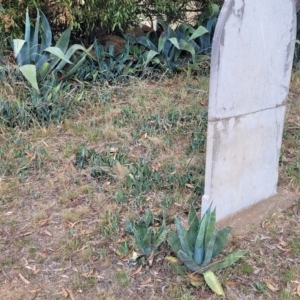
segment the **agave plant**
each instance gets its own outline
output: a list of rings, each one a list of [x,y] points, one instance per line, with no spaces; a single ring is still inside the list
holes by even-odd
[[[211,207],[207,210],[202,219],[198,218],[194,207],[191,205],[188,222],[189,228],[185,230],[179,220],[175,216],[175,222],[177,229],[177,233],[171,231],[168,236],[168,243],[179,258],[189,270],[203,274],[205,280],[209,287],[216,293],[220,295],[225,295],[221,285],[213,272],[229,266],[233,264],[245,254],[245,251],[238,251],[230,254],[224,259],[216,261],[212,261],[223,249],[228,239],[231,229],[229,226],[219,230],[215,230],[216,222],[216,210],[211,211]]]
[[[33,32],[30,23],[28,8],[26,11],[25,34],[24,39],[13,39],[13,49],[20,71],[33,87],[39,92],[38,82],[44,80],[47,75],[54,70],[62,73],[62,78],[68,78],[76,72],[85,59],[91,49],[92,46],[88,49],[80,45],[73,45],[68,49],[70,39],[71,29],[69,28],[64,32],[58,40],[55,46],[51,46],[52,40],[52,32],[48,21],[44,14],[37,8],[37,17],[34,30]],[[79,50],[81,53],[75,57],[73,62],[69,61]]]
[[[165,215],[163,218],[162,225],[158,227],[154,228],[152,225],[154,224],[154,216],[151,210],[149,208],[145,214],[143,218],[137,215],[136,214],[137,221],[131,222],[128,218],[125,224],[129,233],[133,233],[137,244],[144,256],[152,254],[152,258],[156,254],[157,250],[161,243],[165,241],[167,234],[167,230],[165,220]]]
[[[206,54],[210,54],[212,46],[212,44],[213,36],[219,13],[219,6],[216,4],[211,4],[209,8],[211,8],[200,15],[199,24],[201,24],[207,31],[207,32],[199,37],[197,42],[201,45],[203,53]]]

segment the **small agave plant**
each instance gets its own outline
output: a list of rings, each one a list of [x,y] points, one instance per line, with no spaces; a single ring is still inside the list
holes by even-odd
[[[220,283],[213,272],[229,266],[233,264],[245,254],[245,251],[239,251],[229,254],[226,258],[216,261],[212,261],[223,249],[228,239],[231,230],[230,226],[216,231],[216,210],[211,211],[210,207],[201,219],[197,216],[194,206],[191,205],[188,222],[189,228],[185,230],[179,220],[175,216],[175,222],[177,229],[177,233],[171,231],[168,236],[168,243],[172,249],[177,255],[180,260],[184,263],[185,267],[194,272],[197,272],[203,274],[205,280],[209,287],[218,295],[224,295],[224,292]]]
[[[44,14],[37,8],[37,16],[34,31],[32,29],[30,23],[28,8],[26,12],[25,32],[24,39],[14,39],[12,45],[19,69],[24,76],[34,88],[39,92],[38,83],[42,81],[48,74],[54,71],[60,72],[62,74],[62,78],[66,79],[73,75],[83,63],[92,47],[87,49],[81,45],[73,45],[68,49],[70,39],[71,29],[69,28],[64,31],[58,40],[55,46],[51,46],[52,42],[52,32],[48,21]],[[74,54],[78,54],[73,61],[69,61]]]
[[[143,255],[144,256],[148,256],[148,260],[151,265],[151,261],[157,253],[158,248],[165,240],[168,232],[166,227],[165,218],[164,214],[163,219],[161,226],[157,227],[153,226],[155,222],[153,213],[149,208],[143,217],[136,215],[137,220],[133,222],[128,219],[126,220],[125,224],[127,228],[127,232],[134,235],[135,240]]]

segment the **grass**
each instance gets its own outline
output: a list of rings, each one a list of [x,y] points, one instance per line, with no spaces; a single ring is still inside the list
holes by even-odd
[[[208,88],[208,78],[192,78],[176,77],[160,82],[136,81],[127,86],[102,87],[64,86],[52,100],[58,101],[55,112],[47,119],[32,121],[33,114],[15,123],[20,114],[12,114],[10,121],[0,125],[0,213],[1,233],[0,283],[0,296],[23,299],[27,299],[33,290],[38,290],[37,295],[42,299],[60,299],[63,295],[63,288],[72,291],[76,299],[131,299],[133,294],[135,299],[218,299],[202,281],[198,287],[191,286],[189,277],[173,273],[166,258],[172,254],[167,246],[163,244],[151,267],[143,267],[140,271],[132,258],[138,250],[132,237],[125,234],[125,222],[127,218],[134,220],[135,214],[142,215],[149,207],[157,219],[167,210],[167,226],[172,227],[172,215],[177,214],[183,217],[187,214],[190,203],[202,197],[204,181]],[[265,228],[253,228],[247,235],[235,237],[226,248],[227,252],[242,249],[248,250],[244,260],[218,274],[229,299],[293,299],[299,279],[299,201],[287,211],[271,216]],[[298,118],[300,110],[299,90],[300,82],[294,75],[288,106],[280,165],[280,186],[297,192],[299,188],[299,166],[300,156]],[[12,82],[8,80],[0,89],[0,94],[13,103],[15,109],[20,110],[20,100],[33,100],[21,83],[11,90]],[[279,289],[274,293],[266,284],[267,279]],[[31,285],[27,285],[20,278],[19,273],[29,279]],[[198,210],[201,201],[195,201]]]

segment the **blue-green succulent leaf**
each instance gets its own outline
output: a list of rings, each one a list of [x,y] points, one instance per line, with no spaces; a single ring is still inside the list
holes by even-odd
[[[226,227],[217,231],[216,234],[215,242],[212,255],[212,258],[216,257],[223,249],[229,237],[231,231],[231,227]]]
[[[187,238],[191,249],[194,249],[199,229],[199,220],[195,209],[193,205],[190,206],[190,207],[188,223]]]
[[[198,271],[200,268],[194,261],[193,259],[181,250],[179,250],[179,252],[177,254],[179,258],[184,264],[186,267],[192,271]]]
[[[210,270],[208,270],[203,273],[203,274],[205,281],[207,284],[211,289],[214,292],[218,295],[222,296],[226,295],[224,293],[224,291],[218,279],[214,273]]]
[[[193,254],[191,250],[187,239],[186,232],[186,231],[182,226],[179,220],[175,216],[175,222],[177,229],[179,238],[181,243],[181,247],[183,251],[184,252],[191,257],[193,256]]]
[[[217,263],[212,266],[212,269],[215,271],[217,271],[221,269],[226,268],[232,265],[233,264],[245,255],[246,251],[242,250],[241,250],[239,251],[238,251],[231,253],[227,256],[223,262]]]
[[[204,213],[208,215],[208,219],[206,231],[205,236],[205,244],[204,246],[206,249],[215,231],[216,221],[216,209],[214,209],[211,213],[211,209],[210,208]]]
[[[177,252],[181,249],[181,245],[180,240],[178,236],[175,232],[171,231],[172,232],[169,232],[168,236],[167,241],[169,245],[173,251],[175,253],[179,253]]]

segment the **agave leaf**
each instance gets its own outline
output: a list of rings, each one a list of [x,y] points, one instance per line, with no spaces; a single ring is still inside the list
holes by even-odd
[[[144,66],[147,66],[150,62],[151,61],[152,61],[155,56],[159,54],[157,51],[151,50],[150,50],[147,55],[146,61],[144,62]]]
[[[202,266],[205,266],[209,264],[212,258],[212,257],[214,246],[216,236],[216,232],[215,232],[210,240],[208,244],[205,248],[205,254],[203,262],[202,261]]]
[[[173,45],[169,40],[169,38],[176,37],[176,35],[174,31],[172,30],[170,26],[169,26],[166,32],[165,33],[166,40],[163,45],[162,51],[167,58],[169,57],[169,54]]]
[[[69,26],[62,34],[58,40],[55,46],[59,48],[63,53],[65,53],[68,47],[70,39],[71,32],[71,28]]]
[[[39,70],[37,67],[36,67],[38,71],[39,82],[40,81],[41,81],[49,74],[50,68],[50,63],[46,61]]]
[[[187,239],[186,232],[186,231],[182,226],[179,220],[175,216],[175,222],[177,229],[178,233],[178,237],[179,237],[181,243],[181,247],[183,251],[184,252],[191,257],[193,256],[193,254],[190,248],[190,246]]]
[[[216,209],[214,209],[211,213],[210,207],[206,212],[205,214],[208,214],[208,221],[205,236],[205,242],[204,246],[206,249],[215,231],[216,219]]]
[[[158,17],[157,19],[157,23],[161,25],[164,31],[166,31],[167,30],[169,26],[167,22],[163,20],[163,18],[162,17]]]
[[[196,239],[194,254],[194,256],[193,258],[196,263],[200,265],[202,264],[204,257],[205,236],[209,215],[206,212],[200,222],[199,227],[198,233]]]
[[[144,219],[145,222],[147,227],[148,227],[152,224],[154,223],[154,216],[152,211],[148,208],[145,214]]]
[[[177,38],[173,37],[174,38],[169,38],[169,40],[179,51],[180,49],[180,48]]]
[[[167,234],[167,230],[163,230],[160,234],[156,240],[154,244],[155,248],[155,250],[164,242]]]
[[[20,66],[20,70],[24,76],[39,94],[39,90],[37,82],[36,73],[36,69],[35,65],[28,64],[26,65]]]
[[[227,241],[230,234],[232,228],[230,227],[226,227],[219,230],[217,231],[212,255],[212,258],[216,257],[223,249]]]
[[[71,28],[69,26],[62,34],[58,40],[55,46],[56,47],[60,49],[63,54],[66,52],[69,44],[70,36],[71,32]],[[51,66],[49,72],[51,72],[55,67],[61,59],[61,58],[56,55],[53,54],[49,57],[51,58],[51,62],[50,64]]]
[[[143,36],[136,38],[136,42],[144,46],[148,49],[156,51],[158,50],[157,48],[150,40]]]
[[[169,264],[171,269],[177,274],[180,275],[184,275],[186,273],[187,269],[185,265],[179,265],[175,263],[170,262]]]
[[[188,24],[184,23],[181,23],[176,29],[176,36],[178,40],[182,39],[187,40],[189,33],[190,33],[194,34],[192,33],[196,30],[193,27]]]
[[[196,264],[201,265],[204,259],[204,256],[205,252],[204,247],[200,248],[201,247],[195,247],[194,254],[193,258]]]
[[[195,209],[193,205],[190,206],[190,207],[188,223],[189,225],[189,227],[187,231],[187,239],[189,243],[191,249],[194,249],[199,229],[199,220]]]
[[[136,224],[132,229],[137,243],[143,254],[148,255],[151,251],[151,229],[146,227],[147,226],[143,223],[141,224]]]
[[[195,40],[192,40],[188,42],[195,50],[196,56],[195,55],[195,60],[197,63],[197,56],[200,56],[196,54],[198,54],[202,52],[202,50],[201,46],[196,43]]]
[[[44,51],[48,52],[59,58],[61,60],[66,62],[67,63],[72,64],[72,63],[61,50],[57,47],[47,47]]]
[[[82,55],[79,60],[75,62],[71,68],[67,69],[66,73],[65,74],[62,78],[63,79],[67,79],[71,77],[79,68],[84,62],[86,59],[86,54],[82,54]]]
[[[143,239],[142,240],[142,247],[141,249],[145,255],[149,255],[151,252],[151,239],[152,231],[149,227],[147,231],[147,232]]]
[[[193,259],[181,250],[179,250],[179,252],[177,254],[180,260],[184,263],[187,268],[193,271],[197,271],[199,270],[199,266],[195,263]]]
[[[207,271],[203,273],[204,278],[207,284],[211,289],[214,292],[218,295],[225,296],[223,289],[219,281],[215,275],[211,270],[207,270]]]
[[[164,32],[160,35],[158,43],[158,53],[161,53],[167,40],[167,38],[165,32]]]
[[[195,63],[195,50],[190,44],[185,41],[186,40],[181,39],[179,42],[179,46],[181,50],[184,50],[188,52],[192,55],[193,63]]]
[[[30,25],[29,12],[27,7],[26,12],[25,28],[25,34],[24,38],[27,43],[30,44],[30,32],[31,30]]]
[[[227,268],[227,267],[232,265],[233,264],[245,255],[246,251],[242,250],[238,251],[231,253],[227,256],[223,262],[214,264],[212,267],[213,270],[216,271],[221,270],[219,269]]]
[[[213,11],[210,17],[207,22],[206,27],[207,31],[212,34],[212,30],[213,28],[216,24],[217,20],[217,16],[219,12],[219,6],[215,4],[213,6]]]
[[[206,33],[208,33],[208,31],[205,27],[201,26],[199,26],[194,32],[190,38],[188,39],[189,41],[192,40],[196,39],[196,38],[201,36],[205,34]]]
[[[39,59],[37,60],[36,67],[38,71],[42,69],[45,63],[47,63],[48,65],[50,57],[50,52],[43,52]]]
[[[178,236],[175,232],[171,231],[172,232],[169,232],[168,236],[167,241],[174,253],[178,253],[179,249],[180,251],[181,245],[180,240]]]
[[[72,45],[65,54],[65,57],[68,61],[75,52],[80,50],[84,52],[90,56],[89,51],[92,49],[93,45],[91,46],[87,49],[84,47],[80,45],[76,44],[77,45]],[[63,60],[62,60],[55,69],[58,70],[62,70],[66,64],[67,62]]]
[[[31,60],[34,62],[36,62],[38,58],[38,53],[39,45],[38,36],[39,32],[40,16],[38,8],[37,10],[37,16],[36,21],[35,28],[32,41],[31,48]]]
[[[46,17],[42,11],[40,11],[41,19],[41,24],[42,28],[41,33],[41,40],[40,53],[42,53],[46,48],[51,46],[52,40],[52,34],[50,26],[48,21]]]
[[[13,46],[14,56],[17,58],[20,52],[20,51],[26,42],[25,40],[19,39],[13,39]],[[19,64],[19,61],[18,62]]]

